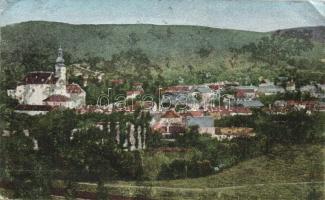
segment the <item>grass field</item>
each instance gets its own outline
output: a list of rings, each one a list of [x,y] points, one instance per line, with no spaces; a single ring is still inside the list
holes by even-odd
[[[122,181],[107,183],[106,186],[111,194],[127,196],[145,196],[154,199],[230,199],[286,199],[290,200],[295,199],[323,199],[324,195],[323,191],[324,187],[324,160],[325,148],[320,145],[298,145],[300,146],[284,147],[278,146],[270,156],[263,156],[243,162],[218,174],[200,178],[165,181],[129,182]],[[88,183],[79,183],[79,190],[96,192],[96,184]],[[62,185],[57,181],[56,186]]]

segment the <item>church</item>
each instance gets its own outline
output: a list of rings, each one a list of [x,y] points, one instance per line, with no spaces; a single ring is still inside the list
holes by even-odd
[[[47,72],[41,71],[29,72],[23,79],[16,87],[16,89],[8,90],[8,95],[13,98],[18,100],[19,104],[16,109],[17,112],[26,113],[32,115],[43,114],[53,109],[59,107],[72,109],[81,107],[86,105],[86,93],[79,85],[74,83],[68,85],[67,78],[67,72],[63,57],[63,51],[61,47],[58,50],[58,56],[56,60],[55,68],[55,72]]]

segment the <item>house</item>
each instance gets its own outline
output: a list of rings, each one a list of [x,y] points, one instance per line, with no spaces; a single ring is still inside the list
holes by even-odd
[[[317,89],[318,87],[321,92],[325,92],[325,84],[317,84]]]
[[[217,91],[219,91],[223,89],[224,87],[224,83],[223,82],[219,83],[211,83],[206,85],[212,90],[216,92]]]
[[[133,84],[132,82],[133,89],[136,90],[141,90],[139,91],[143,90],[143,83],[139,82],[134,82]]]
[[[94,70],[96,71],[91,70],[89,65],[85,63],[81,63],[83,64],[73,64],[69,66],[69,71],[72,76],[74,76],[82,78],[83,84],[84,88],[85,87],[88,85],[88,81],[89,79],[96,80],[99,82],[102,82],[104,75],[104,73],[100,71]]]
[[[181,115],[177,113],[173,110],[169,110],[167,111],[162,115],[160,119],[160,123],[177,123],[182,124],[182,119]]]
[[[219,140],[230,140],[234,138],[238,138],[253,137],[255,136],[254,130],[253,128],[241,127],[220,127],[216,128],[215,134],[213,137],[217,138]]]
[[[316,101],[302,101],[292,100],[288,100],[287,102],[287,106],[295,109],[298,110],[306,109],[307,110],[314,111],[318,109],[318,106],[320,104]]]
[[[182,112],[180,113],[183,118],[185,119],[187,117],[201,117],[205,116],[205,112],[203,111],[185,111],[187,112]]]
[[[250,108],[248,107],[241,107],[235,106],[237,107],[232,107],[230,110],[230,116],[234,116],[238,115],[247,116],[252,115],[252,112]]]
[[[175,107],[180,106],[185,109],[188,110],[198,110],[200,106],[199,101],[193,96],[188,94],[180,93],[173,94],[169,93],[165,93],[167,94],[163,94],[161,101],[162,107],[165,108],[170,109],[171,107]]]
[[[285,114],[291,111],[300,110],[307,110],[308,112],[309,113],[313,111],[321,111],[321,102],[315,101],[308,101],[290,100],[286,101],[282,100],[278,100],[273,103],[273,107],[270,106],[268,109],[266,109],[267,112],[273,114]]]
[[[312,97],[320,99],[320,100],[325,99],[325,84],[308,84],[310,85],[306,85],[301,87],[300,88],[301,93],[305,94],[309,94]]]
[[[211,89],[206,85],[198,85],[200,86],[196,86],[192,88],[192,92],[197,92],[203,94],[209,94],[213,93],[212,89]]]
[[[190,92],[192,88],[192,86],[186,85],[178,85],[174,86],[171,86],[163,89],[163,94],[167,93],[176,94],[182,93],[185,94]]]
[[[236,99],[244,99],[255,98],[255,92],[254,90],[246,89],[247,90],[241,89],[236,89],[235,91],[235,95]]]
[[[285,93],[285,91],[283,87],[276,85],[275,85],[272,83],[268,83],[264,84],[260,84],[257,90],[257,92],[259,95],[263,95],[267,96],[271,95],[275,95],[279,93]]]
[[[299,90],[300,90],[301,93],[305,93],[314,94],[317,92],[317,89],[315,85],[311,84],[308,85],[302,86],[301,86]]]
[[[154,101],[137,101],[136,103],[135,101],[135,106],[136,108],[134,109],[140,108],[140,109],[149,111],[156,112],[158,110],[157,105]]]
[[[83,106],[87,105],[86,104],[86,93],[79,85],[75,83],[71,83],[66,85],[66,90],[68,94],[67,97],[71,99],[71,108],[75,108]]]
[[[185,132],[185,128],[181,115],[180,115],[173,110],[169,110],[160,116],[160,117],[154,114],[153,120],[151,123],[151,129],[156,132],[161,133],[163,136],[176,134],[180,134]]]
[[[144,91],[142,90],[129,90],[131,91],[127,91],[126,98],[127,99],[134,99],[138,96],[144,94]]]
[[[236,105],[241,106],[243,106],[245,108],[260,108],[264,106],[264,105],[261,101],[257,100],[238,100],[237,102],[236,100]]]
[[[276,100],[275,102],[274,100],[273,106],[280,108],[282,107],[286,107],[287,105],[287,101],[283,100]]]
[[[181,134],[185,133],[185,126],[183,124],[175,123],[168,124],[164,123],[162,124],[158,123],[151,127],[152,131],[158,133],[159,133],[163,136],[172,136],[177,134]]]
[[[188,116],[186,119],[186,126],[187,128],[193,126],[198,126],[198,130],[200,134],[205,134],[214,135],[215,131],[214,122],[214,118],[211,116],[194,117]]]
[[[325,112],[325,102],[319,102],[318,109],[319,112]]]
[[[290,82],[289,80],[286,84],[286,91],[292,92],[296,90],[296,86],[294,81],[292,79]]]
[[[239,82],[235,81],[224,81],[225,88],[226,87],[235,87],[239,86]]]
[[[111,80],[112,85],[114,85],[115,86],[124,84],[124,80],[122,79],[113,79],[115,80]]]
[[[256,94],[257,88],[255,86],[251,87],[246,87],[240,86],[235,89],[235,95],[236,99],[254,99],[256,98]]]
[[[16,89],[10,90],[7,91],[8,95],[15,99],[17,99],[20,105],[32,105],[43,106],[41,105],[59,106],[72,109],[84,106],[86,103],[86,94],[84,90],[77,84],[68,84],[66,76],[66,68],[64,62],[63,56],[63,52],[62,48],[59,48],[55,66],[55,72],[47,72],[41,71],[29,72],[22,80],[17,86]],[[70,101],[69,103],[62,103],[62,99],[65,99],[65,102]],[[58,95],[61,103],[55,102],[58,98]],[[29,108],[34,108],[30,107],[26,106]]]
[[[247,116],[252,115],[252,110],[251,112],[250,108],[242,107],[235,106],[237,107],[229,107],[231,108],[225,107],[216,107],[212,109],[208,112],[208,114],[216,119],[221,119],[223,117],[234,116],[238,115]]]
[[[198,99],[200,102],[200,107],[201,107],[205,110],[207,110],[207,107],[214,101],[212,101],[215,97],[216,96],[216,92],[208,87],[207,85],[200,85],[192,88],[192,96],[196,97],[198,94],[200,97],[200,99]]]
[[[43,100],[44,104],[47,105],[54,107],[55,106],[65,107],[69,107],[71,106],[70,104],[72,103],[70,98],[66,96],[62,95],[52,95]]]

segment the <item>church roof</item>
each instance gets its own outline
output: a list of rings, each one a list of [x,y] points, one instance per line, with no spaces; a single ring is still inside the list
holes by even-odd
[[[63,95],[52,95],[50,96],[43,100],[43,101],[48,102],[65,102],[70,100],[71,99]]]
[[[55,84],[57,80],[57,78],[55,77],[53,72],[47,72],[40,71],[36,72],[29,72],[24,78],[21,82],[22,85],[33,84]]]
[[[77,84],[73,83],[71,84],[66,85],[67,94],[68,93],[74,93],[79,94],[83,92],[82,88]]]

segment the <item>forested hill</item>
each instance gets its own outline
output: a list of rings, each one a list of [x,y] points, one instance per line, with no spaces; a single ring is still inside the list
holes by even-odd
[[[211,81],[223,79],[243,79],[248,76],[251,80],[255,80],[260,76],[267,76],[275,71],[269,67],[262,58],[275,51],[264,48],[255,52],[262,54],[252,58],[239,52],[234,53],[231,49],[238,49],[250,43],[258,43],[262,37],[268,37],[275,33],[286,34],[290,37],[296,37],[292,31],[262,33],[195,26],[165,25],[74,25],[62,23],[38,21],[33,21],[9,25],[1,28],[1,58],[3,67],[10,70],[9,74],[10,79],[19,79],[25,72],[33,70],[49,70],[53,65],[59,45],[64,49],[66,64],[86,62],[93,68],[109,73],[118,68],[124,70],[112,76],[122,76],[128,73],[133,74],[149,66],[155,66],[161,69],[164,77],[175,81],[180,77],[187,82],[199,82],[208,78],[207,74],[211,75]],[[307,54],[307,59],[320,60],[324,48],[320,44],[318,40],[314,49]],[[288,43],[270,40],[271,45],[265,46],[275,49],[281,49],[283,44]],[[317,27],[309,31],[313,40],[313,36],[319,29],[323,30],[324,27]],[[303,66],[308,67],[310,63],[304,61]],[[302,28],[297,33],[301,35]],[[292,51],[287,54],[292,57]],[[272,55],[271,59],[279,55]],[[133,71],[127,71],[133,67]],[[289,49],[292,47],[284,47]]]
[[[308,34],[309,38],[310,36],[312,40],[315,41],[322,43],[325,43],[325,26],[319,26],[315,27],[308,27],[296,28],[286,29],[274,31],[275,34],[283,35],[284,34],[288,34],[293,36],[298,34],[303,33]]]
[[[231,47],[239,47],[242,45],[255,40],[266,34],[260,33],[212,28],[195,26],[175,26],[139,25],[75,25],[52,22],[34,21],[32,22],[27,22],[6,26],[2,28],[2,38],[11,45],[31,48],[32,45],[36,45],[40,48],[52,48],[54,55],[59,44],[61,44],[65,51],[70,52],[73,59],[81,59],[88,56],[95,57],[101,57],[105,59],[109,59],[114,55],[131,48],[140,49],[152,59],[156,61],[176,58],[178,63],[185,63],[192,59],[199,57],[207,57],[210,55],[216,55],[226,51]]]

